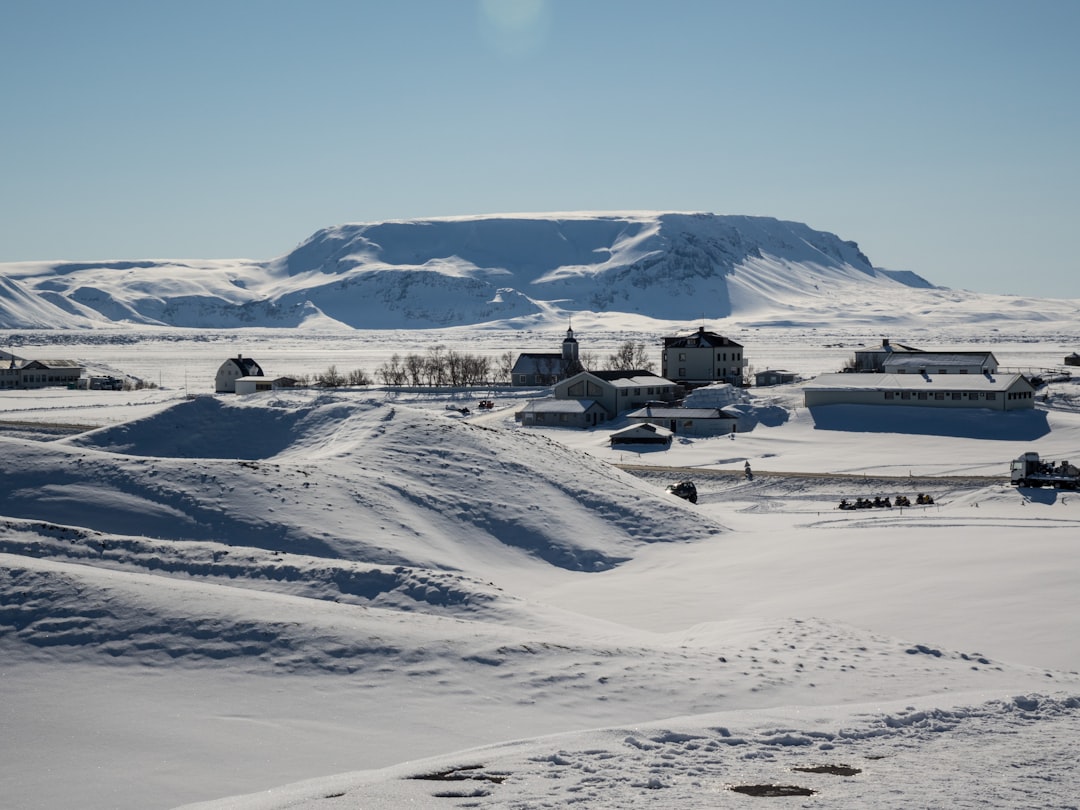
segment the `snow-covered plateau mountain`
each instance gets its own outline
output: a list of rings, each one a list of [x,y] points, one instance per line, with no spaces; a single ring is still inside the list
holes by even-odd
[[[265,327],[435,328],[517,320],[531,324],[577,312],[629,313],[660,320],[739,317],[793,318],[820,310],[820,301],[871,301],[888,292],[938,289],[916,274],[875,268],[855,243],[798,223],[769,218],[691,213],[581,213],[479,216],[340,225],[317,232],[289,254],[272,260],[171,260],[8,263],[0,266],[0,329],[67,328],[123,324],[202,328]]]

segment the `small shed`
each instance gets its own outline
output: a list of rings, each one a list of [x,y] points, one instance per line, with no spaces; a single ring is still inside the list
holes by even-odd
[[[796,374],[792,372],[784,370],[767,370],[755,373],[755,386],[762,387],[793,383],[796,379]]]
[[[668,446],[672,442],[673,432],[661,426],[649,423],[643,424],[636,424],[612,433],[609,438],[611,445],[634,444],[661,445]]]
[[[1064,364],[1071,366],[1080,366],[1080,354],[1074,352],[1064,358]]]
[[[270,378],[263,376],[246,376],[235,379],[235,393],[243,395],[286,388],[292,388],[296,386],[296,379],[289,377]]]

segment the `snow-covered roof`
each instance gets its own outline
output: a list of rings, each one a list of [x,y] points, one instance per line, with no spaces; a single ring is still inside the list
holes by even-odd
[[[735,415],[727,413],[718,408],[687,408],[648,406],[626,413],[626,418],[692,419],[702,420],[707,419],[738,419]]]
[[[650,436],[660,438],[671,438],[674,434],[671,430],[651,423],[645,423],[643,424],[636,424],[614,432],[609,436],[612,438],[622,438],[636,436]]]
[[[662,387],[667,386],[674,387],[675,383],[664,378],[653,375],[642,375],[608,380],[608,382],[617,388]]]
[[[917,374],[863,373],[832,373],[821,375],[803,384],[803,388],[815,390],[884,390],[913,391],[984,391],[999,392],[1008,390],[1019,380],[1023,380],[1023,376],[1017,373],[996,375],[974,374],[955,374],[922,376]]]
[[[547,398],[539,400],[533,400],[527,403],[519,412],[545,413],[574,413],[578,414],[587,412],[589,408],[597,405],[596,400],[586,399],[563,399]]]
[[[997,365],[996,359],[991,352],[920,352],[914,353],[892,354],[884,363],[887,368],[925,368],[932,373],[932,369],[936,367],[969,366],[988,362],[992,365]]]

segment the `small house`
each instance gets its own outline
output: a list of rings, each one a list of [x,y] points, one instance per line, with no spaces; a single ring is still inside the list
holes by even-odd
[[[549,398],[531,401],[515,414],[515,419],[524,426],[547,427],[568,427],[585,428],[592,427],[607,419],[608,415],[603,406],[594,400],[582,399],[560,399]]]
[[[631,444],[661,445],[668,446],[672,443],[673,432],[661,426],[649,423],[642,423],[629,426],[611,434],[609,438],[611,446]]]
[[[755,387],[765,387],[793,383],[796,379],[796,375],[792,372],[784,370],[767,370],[769,369],[755,373]]]
[[[666,427],[672,434],[702,437],[718,436],[736,432],[738,428],[739,416],[717,408],[685,408],[653,406],[646,407],[626,413],[626,418],[631,422],[637,424],[651,424]]]

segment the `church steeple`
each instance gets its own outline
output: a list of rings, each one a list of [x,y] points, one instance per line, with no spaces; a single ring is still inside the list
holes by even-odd
[[[572,325],[567,330],[566,336],[562,344],[562,358],[564,373],[568,375],[575,373],[581,369],[578,342],[574,336]]]

